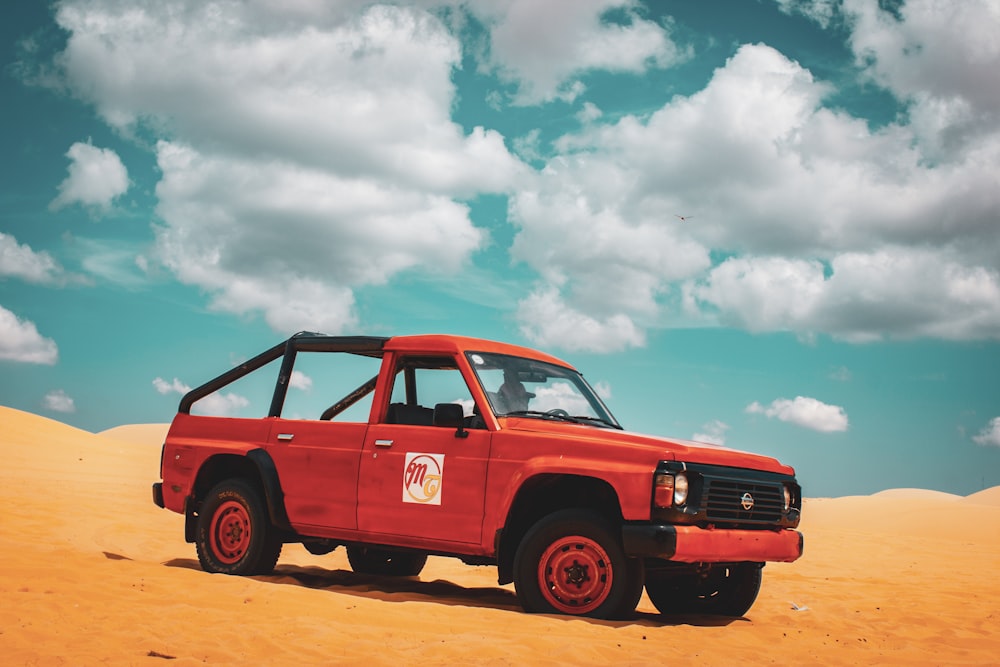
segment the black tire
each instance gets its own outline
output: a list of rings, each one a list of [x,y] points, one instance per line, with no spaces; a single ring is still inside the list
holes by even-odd
[[[527,531],[516,552],[513,565],[515,589],[521,606],[529,613],[557,613],[608,619],[624,618],[633,614],[642,592],[644,565],[641,559],[627,557],[622,548],[619,534],[608,520],[590,511],[572,509],[556,512],[545,517]]]
[[[201,566],[206,572],[239,575],[271,574],[276,564],[283,545],[270,521],[259,492],[245,480],[231,479],[218,483],[204,498],[199,511],[196,536],[196,549]]]
[[[348,545],[347,550],[347,556],[352,569],[355,573],[385,576],[412,577],[418,576],[422,570],[427,560],[427,554],[415,552],[398,551],[378,548],[361,545]]]
[[[762,577],[762,564],[744,562],[732,564],[715,564],[701,573],[680,575],[667,572],[651,572],[647,574],[645,587],[651,601],[660,613],[665,615],[682,614],[700,614],[722,616],[741,617],[751,608],[758,594]]]

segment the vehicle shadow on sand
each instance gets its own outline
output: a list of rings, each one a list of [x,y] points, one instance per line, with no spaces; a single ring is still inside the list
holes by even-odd
[[[421,601],[445,605],[495,609],[524,613],[513,591],[497,587],[466,587],[444,580],[425,581],[414,577],[391,577],[360,574],[347,570],[330,570],[314,566],[278,565],[272,575],[258,575],[249,578],[274,584],[289,585],[390,602]],[[699,615],[664,616],[637,610],[630,619],[613,621],[552,614],[544,616],[558,620],[573,620],[611,627],[634,625],[646,627],[658,627],[687,625],[701,627],[724,627],[736,622],[750,622],[745,618],[720,617]],[[179,558],[164,562],[164,566],[203,571],[197,559]]]

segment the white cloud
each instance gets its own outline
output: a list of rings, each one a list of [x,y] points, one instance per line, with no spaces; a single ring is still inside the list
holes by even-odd
[[[720,445],[725,445],[726,432],[731,428],[728,424],[719,420],[714,420],[702,426],[703,431],[692,434],[692,440]]]
[[[641,73],[652,67],[666,68],[690,56],[670,39],[669,27],[644,19],[635,12],[635,3],[630,0],[565,0],[542,2],[531,0],[510,0],[500,3],[491,1],[470,3],[472,11],[486,18],[490,29],[492,64],[498,68],[500,76],[518,85],[515,102],[519,104],[536,104],[557,99],[572,101],[585,90],[577,77],[590,70]],[[623,24],[606,22],[602,17],[611,10],[619,10],[627,19]]]
[[[217,391],[199,400],[192,405],[191,412],[194,414],[216,416],[233,416],[250,404],[248,399],[240,395],[231,392],[225,393]],[[157,392],[165,395],[173,393],[183,395],[189,392],[192,388],[175,377],[172,382],[168,382],[160,377],[155,377],[152,383]]]
[[[840,0],[776,0],[779,7],[783,12],[790,14],[798,13],[809,18],[825,28],[829,26],[837,14],[837,5]]]
[[[776,418],[781,421],[795,424],[802,427],[821,432],[838,432],[847,431],[849,424],[848,417],[843,407],[826,404],[814,398],[799,396],[792,400],[781,398],[774,400],[770,405],[765,407],[756,401],[747,406],[746,412],[753,414],[762,414],[769,418]]]
[[[588,401],[573,387],[567,382],[559,381],[547,386],[532,387],[531,391],[537,395],[531,402],[531,410],[546,411],[554,409],[564,409],[571,415],[580,415],[584,416],[594,414]]]
[[[129,181],[127,171],[118,155],[113,150],[98,148],[88,143],[77,142],[72,145],[66,154],[71,160],[68,177],[59,185],[59,195],[52,201],[50,208],[57,209],[76,203],[104,210],[109,210],[114,200],[126,192],[129,186]]]
[[[412,7],[373,6],[355,14],[350,6],[317,6],[315,12],[285,13],[286,3],[260,1],[240,6],[175,0],[129,8],[125,13],[112,2],[62,3],[56,19],[70,34],[63,60],[71,84],[96,105],[106,121],[125,132],[143,125],[212,157],[241,157],[279,170],[282,164],[393,182],[398,188],[447,194],[505,188],[518,166],[506,151],[501,135],[478,128],[467,134],[449,118],[454,94],[451,71],[460,64],[460,44],[433,15]]]
[[[531,341],[541,347],[555,347],[575,351],[615,352],[631,347],[639,347],[645,344],[644,335],[629,316],[621,313],[613,314],[602,321],[574,309],[563,302],[557,290],[550,288],[543,288],[533,292],[518,305],[517,317],[521,324],[521,331]]]
[[[647,118],[627,116],[610,125],[594,125],[555,141],[559,150],[533,184],[520,189],[511,200],[510,219],[519,229],[512,250],[514,257],[531,265],[579,316],[602,320],[614,314],[629,318],[641,334],[647,327],[682,322],[721,323],[757,331],[788,330],[804,335],[827,333],[852,341],[921,336],[959,340],[1000,338],[1000,238],[995,234],[1000,195],[995,176],[1000,157],[1000,129],[946,164],[926,161],[918,135],[907,125],[891,124],[875,132],[862,120],[821,107],[831,87],[769,46],[745,44],[713,77],[705,89],[689,97],[677,97]],[[729,258],[710,268],[709,249]],[[677,212],[694,215],[692,222],[678,223]]]
[[[861,68],[906,104],[907,115],[880,127],[823,105],[835,88],[781,53],[763,44],[743,44],[702,90],[639,116],[604,115],[589,101],[580,106],[581,130],[551,142],[529,129],[513,143],[525,160],[542,161],[544,149],[556,148],[537,173],[509,152],[498,132],[453,123],[456,92],[452,74],[471,54],[506,77],[520,104],[572,98],[583,91],[580,76],[589,71],[641,72],[669,66],[688,56],[671,41],[671,25],[650,22],[630,0],[414,2],[409,6],[370,6],[361,0],[340,3],[259,1],[221,5],[181,0],[127,7],[111,0],[65,0],[56,14],[69,39],[58,60],[69,86],[119,132],[161,138],[156,150],[160,170],[157,248],[146,256],[207,293],[212,308],[238,314],[259,313],[282,334],[305,328],[339,333],[357,328],[356,288],[387,283],[406,271],[453,275],[491,242],[462,202],[481,193],[510,193],[509,220],[516,230],[511,256],[539,274],[536,289],[517,306],[519,325],[536,342],[590,350],[618,350],[643,343],[649,327],[721,323],[760,331],[787,330],[806,335],[825,332],[852,341],[924,336],[960,340],[997,338],[1000,253],[996,167],[1000,162],[1000,89],[992,85],[999,62],[997,5],[984,0],[956,3],[910,0],[893,16],[869,0],[778,2],[829,26],[841,13]],[[438,15],[460,24],[469,12],[489,31],[489,44],[467,53]],[[433,13],[444,4],[458,11]]]
[[[312,379],[307,375],[301,371],[297,370],[293,370],[289,382],[289,387],[301,390],[302,391],[309,392],[313,385]]]
[[[722,322],[755,331],[786,330],[806,333],[827,332],[844,339],[861,343],[886,337],[907,338],[922,336],[955,340],[1000,338],[1000,272],[982,267],[967,267],[930,250],[895,249],[869,253],[847,253],[835,256],[828,270],[821,262],[771,257],[748,257],[727,260],[709,273],[705,281],[691,288],[691,295],[699,302],[716,310]]]
[[[157,392],[164,395],[172,393],[175,393],[183,395],[190,391],[191,387],[181,382],[179,379],[175,378],[172,382],[168,382],[159,377],[155,377],[152,383]]]
[[[58,358],[58,348],[54,341],[41,335],[32,321],[22,320],[13,313],[0,305],[0,360],[51,365],[55,364]]]
[[[844,0],[843,9],[852,28],[850,43],[857,60],[873,79],[902,99],[912,103],[911,114],[919,136],[939,159],[950,159],[987,133],[995,135],[1000,118],[1000,88],[995,75],[1000,68],[1000,6],[993,0],[968,0],[961,2],[942,2],[938,0],[907,0],[892,14],[870,0]]]
[[[987,446],[995,446],[1000,447],[1000,417],[995,417],[975,436],[972,437],[973,441],[980,445]]]
[[[59,389],[51,391],[44,396],[43,401],[43,406],[48,410],[64,413],[74,413],[76,410],[74,399],[67,394],[64,390]]]
[[[210,4],[178,0],[131,7],[124,12],[114,2],[61,3],[56,19],[70,35],[61,60],[72,89],[95,105],[106,122],[126,133],[145,130],[164,138],[157,144],[159,216],[156,257],[183,282],[205,289],[215,309],[241,314],[259,312],[282,334],[305,328],[337,333],[355,328],[354,288],[384,283],[403,270],[455,273],[486,240],[486,234],[471,223],[468,207],[455,201],[484,192],[504,192],[526,168],[508,152],[500,134],[477,127],[468,132],[450,118],[455,93],[451,73],[461,62],[460,44],[434,15],[414,7],[302,4],[289,11],[286,3]]]
[[[327,172],[284,164],[262,164],[204,156],[187,147],[161,142],[158,161],[164,177],[156,189],[161,201],[158,211],[168,224],[157,231],[160,259],[184,282],[202,286],[214,294],[213,307],[236,313],[262,309],[272,327],[281,333],[313,328],[337,333],[354,326],[352,286],[383,283],[400,271],[426,265],[439,272],[455,272],[482,242],[485,234],[470,224],[467,208],[443,196],[397,191],[377,181],[356,181]]]
[[[61,266],[46,252],[35,252],[26,244],[19,244],[15,238],[11,235],[0,232],[0,277],[15,277],[32,283],[43,284],[52,284],[61,282],[64,278],[64,272]]]

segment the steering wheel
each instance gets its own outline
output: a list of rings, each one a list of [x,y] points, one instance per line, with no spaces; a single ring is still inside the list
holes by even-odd
[[[570,417],[569,413],[565,410],[560,408],[550,409],[550,410],[546,411],[546,414],[555,416],[566,417]]]

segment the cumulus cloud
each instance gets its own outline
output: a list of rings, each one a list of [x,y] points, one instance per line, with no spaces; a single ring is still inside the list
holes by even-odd
[[[479,127],[467,132],[450,118],[455,91],[450,73],[462,62],[459,42],[433,14],[416,7],[307,4],[287,12],[275,2],[214,5],[180,0],[131,7],[125,13],[114,2],[69,2],[61,3],[56,20],[70,35],[60,59],[72,90],[95,105],[104,120],[124,133],[150,132],[161,138],[155,150],[162,177],[156,188],[160,220],[155,257],[182,281],[206,290],[215,309],[241,314],[260,311],[275,330],[285,333],[308,327],[336,333],[355,328],[354,291],[358,286],[379,285],[406,269],[446,273],[457,271],[486,241],[486,234],[471,223],[468,207],[456,201],[483,192],[505,192],[526,167],[507,151],[500,134]]]
[[[564,303],[556,289],[542,288],[533,292],[518,305],[517,316],[522,323],[521,331],[529,340],[542,347],[552,346],[574,351],[612,352],[643,345],[645,341],[643,333],[628,315],[621,313],[613,314],[602,320],[590,316]]]
[[[536,396],[531,402],[531,410],[546,411],[559,408],[564,409],[572,415],[589,415],[594,413],[586,398],[578,394],[577,390],[567,382],[555,382],[550,385],[532,388]]]
[[[155,377],[152,383],[157,392],[164,395],[172,393],[175,393],[183,395],[190,391],[191,387],[183,383],[175,377],[172,382],[168,382],[160,377]]]
[[[168,223],[157,231],[160,258],[182,281],[204,287],[213,294],[213,307],[238,314],[259,309],[277,332],[292,332],[306,328],[337,333],[355,326],[353,286],[381,284],[400,271],[428,265],[441,272],[458,271],[467,256],[483,242],[484,233],[470,224],[467,208],[446,197],[414,191],[399,192],[377,181],[356,180],[287,163],[262,165],[258,163],[203,155],[188,147],[162,142],[158,152],[163,178],[157,187],[160,214]]]
[[[43,284],[53,284],[61,282],[64,278],[64,272],[61,266],[46,252],[34,252],[28,244],[19,244],[14,236],[0,232],[0,277],[15,277],[32,283]]]
[[[996,233],[1000,203],[1000,90],[993,83],[1000,60],[1000,13],[989,0],[952,3],[912,0],[889,12],[870,0],[784,2],[778,7],[848,31],[860,72],[897,97],[906,113],[880,126],[826,105],[835,88],[769,45],[743,44],[702,89],[639,115],[605,115],[587,100],[575,112],[581,128],[551,141],[530,130],[511,144],[537,171],[510,153],[496,130],[463,127],[451,119],[457,98],[452,73],[471,57],[499,75],[519,105],[577,97],[587,71],[640,72],[671,66],[689,55],[671,40],[671,24],[647,20],[629,0],[412,2],[405,6],[371,5],[360,0],[338,3],[206,3],[178,0],[135,6],[115,0],[64,0],[55,15],[69,38],[57,60],[67,87],[121,134],[157,138],[159,224],[155,251],[144,255],[206,293],[213,309],[238,314],[257,313],[282,334],[305,328],[338,333],[357,328],[356,289],[389,282],[406,271],[454,275],[493,241],[473,224],[466,201],[485,193],[509,194],[508,220],[515,230],[510,257],[536,273],[538,281],[514,313],[522,330],[536,343],[607,352],[643,344],[650,327],[724,324],[759,331],[788,330],[805,336],[828,333],[849,341],[923,337],[963,340],[1000,338],[1000,238]],[[460,23],[471,14],[489,35],[463,54]]]
[[[800,334],[827,333],[852,341],[925,336],[959,340],[1000,338],[1000,239],[995,232],[1000,201],[995,165],[1000,163],[1000,129],[945,164],[927,160],[915,128],[897,122],[873,131],[865,121],[822,106],[832,88],[770,46],[743,45],[701,92],[676,97],[647,118],[625,116],[612,124],[588,126],[555,142],[560,153],[548,161],[535,183],[512,196],[510,219],[519,229],[512,251],[515,258],[532,265],[581,315],[606,318],[612,307],[640,329],[680,322],[718,323],[759,331],[790,330]],[[696,214],[690,224],[676,221],[675,213]],[[712,263],[710,249],[723,258]]]
[[[864,342],[886,337],[908,338],[922,336],[954,340],[1000,338],[1000,272],[982,267],[967,267],[930,250],[889,249],[871,253],[846,253],[835,257],[828,267],[821,262],[773,257],[731,258],[710,271],[706,279],[690,289],[696,301],[717,310],[723,323],[756,331],[787,330],[801,332],[827,332],[849,341]]]
[[[192,405],[192,413],[201,415],[222,416],[232,416],[238,414],[240,410],[249,406],[249,400],[243,396],[230,392],[221,392],[217,391],[201,399]],[[157,392],[164,395],[173,394],[183,395],[189,392],[192,388],[176,378],[169,382],[160,377],[155,377],[152,383]]]
[[[76,203],[106,211],[110,208],[114,200],[126,192],[129,186],[129,181],[127,171],[120,158],[113,150],[99,148],[87,143],[76,142],[72,145],[66,154],[71,160],[68,177],[59,185],[59,193],[49,206],[54,210]]]
[[[996,73],[1000,67],[1000,43],[996,38],[1000,25],[1000,8],[994,0],[971,0],[953,3],[930,0],[909,0],[891,12],[868,0],[844,0],[843,9],[852,27],[850,43],[858,62],[872,79],[912,105],[910,112],[918,135],[936,159],[951,160],[985,135],[995,136],[1000,118],[1000,86],[996,86]]]
[[[781,421],[791,423],[813,430],[826,433],[847,431],[849,424],[848,417],[843,407],[826,404],[814,398],[799,396],[793,399],[778,398],[766,407],[758,402],[754,402],[747,406],[746,412],[752,414],[762,414],[769,418],[776,418]]]
[[[714,420],[702,426],[702,432],[693,433],[692,439],[696,441],[720,445],[725,445],[726,433],[731,427],[727,424],[719,420]]]
[[[592,70],[641,73],[651,67],[666,68],[684,60],[691,54],[671,40],[669,26],[642,18],[631,0],[562,0],[546,2],[531,0],[509,0],[500,3],[489,1],[469,3],[473,11],[485,19],[490,30],[491,65],[497,68],[501,77],[518,87],[513,102],[524,105],[536,104],[558,99],[571,102],[585,90],[578,76]],[[620,22],[607,21],[610,11],[618,11],[625,20]]]
[[[0,360],[49,365],[55,364],[58,358],[58,348],[54,341],[41,335],[33,322],[21,319],[12,312],[0,305]]]
[[[46,394],[43,399],[43,405],[45,409],[52,411],[63,413],[74,413],[76,410],[74,399],[61,389],[57,389]]]
[[[289,379],[289,387],[301,390],[306,392],[310,391],[313,385],[312,378],[301,371],[297,370],[293,370]]]
[[[1000,417],[994,417],[978,434],[972,437],[973,441],[982,446],[993,446],[1000,447]]]

